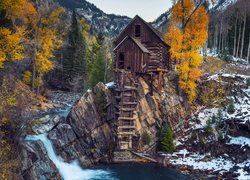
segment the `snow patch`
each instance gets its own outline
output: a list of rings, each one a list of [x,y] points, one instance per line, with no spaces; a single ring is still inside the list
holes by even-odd
[[[230,139],[229,143],[226,144],[231,145],[240,145],[241,147],[241,148],[245,146],[246,146],[250,147],[250,139],[245,137],[239,136],[241,137],[234,137],[228,136]]]
[[[110,82],[106,84],[105,83],[106,88],[111,88],[115,86],[117,84],[114,82]]]

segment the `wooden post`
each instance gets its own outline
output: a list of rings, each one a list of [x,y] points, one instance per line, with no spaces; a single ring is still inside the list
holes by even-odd
[[[162,71],[159,71],[159,73],[158,77],[159,75],[158,80],[158,92],[160,92],[162,88]]]
[[[153,73],[151,71],[150,76],[150,95],[153,96]]]

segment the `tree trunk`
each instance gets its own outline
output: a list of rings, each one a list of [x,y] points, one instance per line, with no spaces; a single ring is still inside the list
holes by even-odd
[[[107,81],[107,77],[108,65],[108,61],[107,52],[105,52],[105,67],[104,78],[104,82],[106,85]]]
[[[238,12],[237,14],[235,26],[234,40],[233,56],[235,57],[236,55],[236,50],[237,36],[237,31],[238,17]]]
[[[246,11],[245,9],[244,17],[244,21],[242,35],[241,49],[240,56],[241,60],[243,57],[244,44],[245,38],[245,34],[246,20]]]
[[[236,53],[236,58],[240,57],[239,56],[239,49],[241,36],[241,24],[240,22],[240,27],[239,31],[238,35],[239,33],[238,38],[238,43]]]
[[[35,46],[34,51],[33,63],[32,72],[32,91],[35,92],[35,86],[36,72],[36,54],[37,50]]]
[[[213,49],[213,53],[214,53],[217,47],[217,25],[215,26],[214,35],[214,40]]]
[[[222,32],[222,42],[221,49],[222,55],[224,52],[224,43],[225,37],[225,33]]]
[[[221,47],[222,41],[221,43],[222,39],[222,22],[221,20],[220,26],[219,37],[219,41],[218,54],[221,54]]]
[[[249,60],[250,52],[250,34],[249,36],[249,42],[248,47],[247,60],[249,64],[250,62],[250,58]]]

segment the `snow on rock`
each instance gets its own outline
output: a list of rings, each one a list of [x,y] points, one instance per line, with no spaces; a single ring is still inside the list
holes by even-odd
[[[223,159],[222,157],[219,158],[209,159],[209,154],[207,155],[201,155],[197,153],[193,153],[191,154],[186,151],[185,149],[175,153],[178,154],[182,153],[183,155],[184,156],[183,152],[190,155],[187,157],[180,157],[176,159],[172,159],[170,160],[172,164],[179,165],[185,165],[190,166],[194,169],[205,170],[211,170],[211,171],[223,173],[223,172],[228,171],[234,166],[234,163],[232,161]]]
[[[200,129],[204,128],[207,124],[207,122],[212,116],[217,114],[219,109],[220,108],[213,108],[209,109],[204,109],[199,112],[198,113],[198,118],[200,121],[199,125],[198,123],[194,125],[193,129]]]
[[[116,83],[114,82],[110,82],[106,84],[106,88],[110,88],[114,87]]]
[[[183,143],[177,140],[175,140],[174,143],[176,147],[182,145],[183,145]]]
[[[236,145],[240,145],[241,147],[241,148],[245,146],[246,146],[250,147],[250,139],[245,137],[239,136],[241,137],[234,137],[228,136],[230,139],[229,143],[226,144],[233,145],[231,144]]]
[[[245,80],[249,78],[250,78],[250,76],[238,74],[233,74],[219,73],[220,74],[215,74],[207,78],[209,79],[206,80],[218,80],[220,76],[221,77],[229,77],[234,78],[239,77]]]

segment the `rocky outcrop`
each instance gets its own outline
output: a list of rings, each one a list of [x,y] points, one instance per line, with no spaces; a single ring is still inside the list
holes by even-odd
[[[60,179],[60,177],[59,173],[57,169],[53,163],[49,158],[42,142],[38,141],[38,142],[31,143],[27,143],[23,144],[24,149],[23,147],[22,153],[23,159],[22,164],[23,162],[22,168],[23,166],[22,171],[23,179],[27,180],[54,179]]]
[[[30,127],[31,127],[33,133],[38,134],[43,134],[48,132],[53,129],[60,120],[60,116],[56,115],[57,116],[52,117],[48,115],[45,115],[47,116],[38,119],[34,119],[32,122]]]
[[[54,129],[50,131],[48,135],[54,145],[57,152],[64,159],[68,161],[79,159],[82,166],[87,166],[92,165],[99,162],[110,162],[112,158],[112,153],[115,144],[113,132],[112,130],[113,124],[112,122],[107,120],[109,118],[104,118],[100,116],[96,102],[96,93],[100,91],[104,93],[103,99],[105,100],[107,104],[110,103],[111,95],[110,91],[102,84],[98,84],[94,90],[88,92],[75,104],[70,113],[66,121],[60,122]]]
[[[56,116],[47,116],[33,120],[31,124],[31,133],[36,134],[47,133],[54,147],[57,154],[62,157],[65,161],[70,162],[77,159],[83,167],[90,166],[100,162],[110,163],[113,159],[113,154],[116,148],[116,140],[117,136],[116,131],[116,119],[115,110],[117,106],[113,93],[113,87],[107,87],[100,82],[93,90],[86,92],[72,108],[67,118]],[[185,117],[185,109],[183,105],[183,100],[178,96],[174,87],[167,77],[165,79],[165,88],[160,92],[155,92],[151,95],[149,86],[143,78],[138,79],[138,92],[137,100],[138,104],[135,116],[137,133],[140,137],[145,131],[149,134],[153,143],[145,146],[139,137],[139,142],[138,151],[148,151],[148,149],[155,149],[155,145],[158,138],[157,133],[164,127],[170,125],[177,131],[176,127]],[[25,143],[22,154],[25,160],[23,171],[28,176],[24,178],[29,179],[28,174],[32,178],[36,179],[37,177],[52,178],[57,177],[58,173],[55,167],[48,157],[42,143],[38,141],[35,143]]]
[[[142,77],[138,79],[139,84],[138,89],[138,101],[139,103],[137,108],[136,123],[137,129],[139,134],[142,135],[144,131],[149,134],[152,140],[152,144],[151,145],[155,143],[158,139],[158,132],[163,128],[167,126],[171,126],[173,130],[177,133],[182,129],[182,122],[185,118],[186,114],[186,110],[184,106],[182,97],[178,96],[175,87],[171,82],[169,76],[165,76],[165,85],[164,89],[160,92],[154,92],[152,96],[150,93],[150,87]],[[139,151],[148,150],[148,146],[143,146],[143,144],[140,140],[140,145]]]

